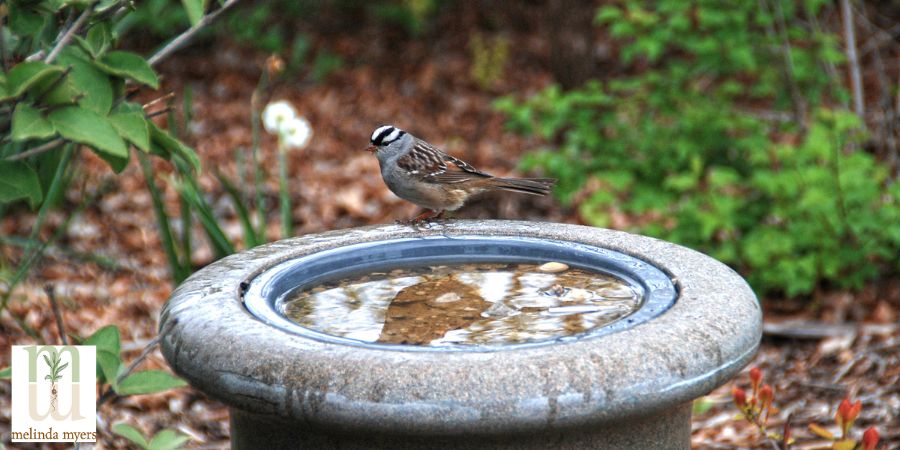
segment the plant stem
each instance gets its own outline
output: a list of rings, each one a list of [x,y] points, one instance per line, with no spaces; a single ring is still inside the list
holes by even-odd
[[[851,78],[851,86],[853,94],[854,110],[857,115],[861,120],[865,120],[865,108],[864,104],[862,79],[856,45],[855,31],[851,6],[849,0],[840,0],[845,41],[845,48],[849,65]]]
[[[49,299],[56,322],[60,339],[63,345],[68,345],[68,339],[65,330],[62,316],[55,294],[54,288],[52,284],[48,284],[44,286],[44,290]]]
[[[176,250],[173,236],[168,216],[167,216],[159,189],[155,181],[155,172],[149,159],[142,151],[136,151],[146,183],[150,192],[154,210],[159,228],[159,232],[169,264],[172,278],[175,284],[178,284],[186,278],[188,274],[186,269],[180,262]]]
[[[96,3],[94,2],[87,6],[80,16],[76,20],[66,31],[54,47],[47,56],[44,62],[48,64],[52,63],[63,49],[71,40],[84,23],[90,16],[93,12]]]
[[[268,84],[268,79],[267,72],[264,71],[259,83],[251,96],[251,143],[255,200],[256,205],[257,221],[256,225],[258,234],[257,242],[262,243],[266,242],[266,229],[265,204],[263,196],[262,181],[263,175],[261,165],[259,158],[260,144],[260,119],[259,104],[261,95],[265,90]]]
[[[4,159],[7,161],[16,161],[28,158],[32,156],[38,155],[54,149],[59,146],[67,142],[61,138],[57,138],[39,146],[10,156]]]
[[[288,150],[279,138],[278,162],[279,166],[279,181],[280,203],[282,238],[293,237],[292,209],[287,182],[288,171],[286,154]]]
[[[149,64],[153,66],[186,44],[196,33],[209,24],[219,15],[237,3],[239,0],[227,0],[220,8],[202,17],[196,24],[173,39],[161,49],[148,59]]]

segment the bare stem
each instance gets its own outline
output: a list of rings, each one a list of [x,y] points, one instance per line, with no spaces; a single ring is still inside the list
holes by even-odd
[[[777,34],[781,41],[780,48],[784,62],[784,76],[791,97],[794,110],[795,119],[798,124],[805,129],[806,122],[805,118],[806,114],[806,105],[805,100],[800,91],[795,79],[795,73],[792,55],[792,51],[787,29],[784,12],[780,0],[775,0],[777,30]]]
[[[865,120],[865,110],[863,94],[862,78],[856,46],[855,30],[850,0],[840,0],[841,7],[845,41],[845,46],[848,62],[850,67],[851,87],[853,95],[854,111],[861,119]]]
[[[187,43],[196,33],[209,24],[219,15],[237,3],[240,0],[227,0],[220,8],[204,16],[193,26],[172,40],[165,46],[148,59],[149,64],[152,66],[164,59]]]
[[[166,94],[147,103],[142,106],[145,110],[154,105],[161,102],[170,100],[170,99],[174,98],[175,94],[174,92],[170,92]]]
[[[58,138],[39,146],[14,155],[12,155],[4,159],[7,161],[16,161],[25,159],[52,150],[66,142],[66,141],[60,138]]]
[[[66,31],[54,47],[47,56],[44,62],[48,63],[52,63],[81,27],[87,20],[93,12],[96,3],[91,3],[76,20]]]
[[[49,299],[53,313],[54,314],[59,335],[63,345],[69,345],[67,335],[65,331],[62,315],[55,295],[55,290],[53,284],[48,284],[44,286],[44,290]]]

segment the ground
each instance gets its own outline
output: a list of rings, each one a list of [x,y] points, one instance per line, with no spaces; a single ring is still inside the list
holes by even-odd
[[[504,79],[485,91],[469,78],[469,56],[460,33],[440,38],[429,47],[443,49],[436,54],[414,41],[401,44],[382,38],[336,38],[330,47],[351,62],[318,84],[294,76],[282,80],[266,97],[289,100],[312,124],[315,134],[309,147],[288,155],[296,235],[412,217],[417,208],[393,196],[382,183],[375,158],[363,150],[373,129],[383,124],[395,124],[492,174],[513,175],[521,156],[541,144],[505,131],[503,117],[491,109],[492,99],[514,91],[526,95],[553,82],[546,67],[526,61],[533,55],[546,55],[548,50],[524,35],[511,35],[511,60]],[[103,162],[81,151],[76,175],[61,211],[52,213],[41,235],[47,239],[81,200],[109,184],[95,202],[75,217],[66,232],[15,293],[9,310],[0,313],[0,346],[34,342],[12,318],[19,317],[48,344],[60,341],[44,287],[52,289],[61,303],[66,333],[85,337],[104,324],[118,325],[128,360],[156,336],[159,311],[173,289],[143,176],[135,160],[121,175],[114,175]],[[792,306],[776,299],[765,299],[767,331],[753,365],[761,367],[775,389],[779,414],[770,419],[772,429],[779,429],[790,414],[798,449],[828,448],[825,442],[806,431],[810,422],[832,427],[837,402],[848,394],[864,402],[858,430],[875,424],[892,449],[900,445],[900,357],[897,312],[900,307],[900,282],[887,280],[853,293],[824,288],[815,297]],[[240,243],[241,230],[234,211],[210,169],[214,167],[234,178],[238,172],[237,158],[250,158],[250,100],[267,55],[226,42],[209,42],[187,49],[158,67],[165,83],[158,93],[141,92],[145,102],[171,90],[180,96],[186,87],[193,92],[193,117],[186,140],[196,149],[205,167],[199,179],[228,235]],[[193,448],[227,448],[229,432],[226,407],[189,388],[161,394],[117,399],[102,406],[102,439],[97,448],[125,447],[125,441],[110,436],[109,424],[125,420],[150,433],[169,426],[191,436]],[[731,382],[703,401],[710,408],[694,417],[694,448],[771,448],[754,428],[738,418],[731,402]],[[550,198],[491,194],[459,212],[456,217],[520,219],[583,223],[577,212]],[[274,138],[265,135],[262,146],[267,174],[268,238],[279,239]],[[35,217],[25,209],[1,219],[0,235],[27,236]],[[9,385],[0,381],[0,436],[9,428]],[[198,268],[212,261],[212,251],[203,244],[194,252],[193,261]],[[172,216],[177,216],[177,196],[168,184],[164,190]],[[143,367],[167,367],[157,350]],[[19,249],[4,246],[5,257],[18,261]],[[403,65],[373,64],[388,58],[403,60]],[[742,387],[749,383],[745,372],[733,382]],[[159,171],[170,171],[167,162],[155,161]],[[204,236],[197,230],[194,242],[204,243]],[[0,354],[0,367],[7,365],[7,354]]]

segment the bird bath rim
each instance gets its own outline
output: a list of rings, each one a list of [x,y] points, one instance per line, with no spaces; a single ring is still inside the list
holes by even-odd
[[[254,278],[242,296],[243,303],[251,314],[268,324],[288,332],[327,342],[382,350],[451,352],[455,351],[488,352],[557,344],[578,339],[590,339],[637,326],[655,318],[670,308],[677,298],[677,290],[671,279],[657,267],[632,256],[604,248],[568,241],[522,237],[463,235],[449,237],[438,235],[367,242],[326,250],[279,263]],[[421,266],[478,263],[517,263],[540,264],[552,261],[564,263],[571,267],[614,276],[627,284],[641,296],[640,306],[634,311],[608,324],[578,334],[533,342],[435,347],[424,345],[392,344],[368,342],[332,335],[304,327],[290,320],[277,307],[278,302],[295,289],[303,289],[327,282],[373,272]]]

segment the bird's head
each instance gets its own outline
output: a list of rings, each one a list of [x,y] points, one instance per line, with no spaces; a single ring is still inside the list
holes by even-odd
[[[404,131],[391,125],[384,125],[374,130],[370,139],[370,146],[365,149],[379,156],[382,154],[393,154],[400,151],[404,148],[402,143],[411,136]]]

